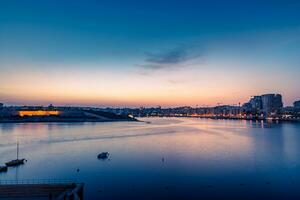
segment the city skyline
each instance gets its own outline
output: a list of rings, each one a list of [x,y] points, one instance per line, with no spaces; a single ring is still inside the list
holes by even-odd
[[[288,106],[300,98],[300,62],[298,53],[300,49],[300,1],[247,1],[243,2],[235,1],[226,2],[218,1],[155,1],[144,2],[126,0],[128,1],[89,1],[89,3],[62,1],[30,1],[26,2],[12,1],[0,2],[0,102],[7,104],[50,105],[114,106],[125,107],[154,106],[172,107],[187,105],[193,106],[198,105],[235,104],[247,102],[250,96],[268,93],[279,93],[283,95],[284,106]]]
[[[159,105],[151,106],[119,106],[115,105],[111,106],[99,105],[86,105],[66,104],[62,105],[58,104],[54,105],[52,103],[48,104],[26,104],[22,103],[18,104],[6,104],[0,101],[0,108],[7,107],[14,107],[33,108],[37,109],[42,108],[49,108],[51,109],[56,107],[67,108],[76,107],[81,108],[79,107],[85,108],[83,107],[90,108],[111,108],[115,109],[124,108],[124,109],[129,108],[135,109],[154,108],[158,108],[158,109],[162,108],[166,109],[171,108],[183,108],[187,107],[194,108],[207,108],[224,107],[241,108],[253,110],[257,111],[261,110],[268,111],[262,108],[267,106],[265,105],[275,106],[277,110],[278,108],[282,109],[299,108],[300,100],[296,100],[290,105],[285,105],[283,101],[283,96],[278,93],[270,93],[266,94],[258,94],[250,96],[247,101],[229,104],[224,104],[219,102],[214,105],[190,105],[168,106],[163,106]]]

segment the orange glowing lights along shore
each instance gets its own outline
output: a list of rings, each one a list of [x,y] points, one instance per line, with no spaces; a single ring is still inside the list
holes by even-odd
[[[47,116],[54,115],[58,115],[61,113],[58,111],[51,111],[41,110],[37,110],[31,111],[26,110],[22,111],[19,111],[19,116],[23,117],[26,116]]]

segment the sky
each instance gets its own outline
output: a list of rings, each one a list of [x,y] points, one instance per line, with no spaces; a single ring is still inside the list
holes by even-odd
[[[241,1],[225,0],[148,0],[94,0],[79,1],[75,0],[0,0],[0,102],[11,105],[47,105],[51,103],[55,105],[105,106],[120,107],[157,106],[169,107],[180,106],[213,106],[219,104],[227,104],[232,105],[248,101],[251,96],[267,93],[279,93],[283,95],[284,105],[290,105],[300,97],[300,1],[294,0],[274,1],[248,0]]]

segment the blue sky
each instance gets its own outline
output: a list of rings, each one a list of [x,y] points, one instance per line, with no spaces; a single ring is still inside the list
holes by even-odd
[[[26,1],[2,0],[0,6],[0,101],[11,104],[43,104],[52,103],[56,104],[120,106],[161,105],[165,106],[188,105],[213,105],[220,102],[228,104],[234,104],[245,101],[252,95],[263,93],[278,92],[284,94],[285,105],[290,105],[295,100],[300,99],[299,79],[300,69],[300,1],[216,1],[194,1],[190,0],[156,1],[131,1],[127,0],[113,1]]]

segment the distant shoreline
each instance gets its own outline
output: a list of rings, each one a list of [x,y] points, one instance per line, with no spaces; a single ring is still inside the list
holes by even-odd
[[[0,124],[20,123],[77,123],[94,122],[141,122],[138,120],[38,120],[40,121],[32,120],[21,121],[19,120],[2,120],[1,122],[0,120]]]
[[[104,120],[98,119],[80,118],[65,118],[61,119],[57,118],[25,118],[23,119],[0,119],[0,124],[3,123],[49,123],[47,122],[52,123],[64,122],[68,123],[87,122],[129,122],[140,121],[136,119],[135,118],[125,119],[110,119]]]
[[[285,122],[300,123],[300,119],[261,119],[251,118],[253,119],[247,118],[235,118],[217,117],[202,117],[196,116],[198,117],[192,116],[149,116],[147,117],[140,117],[143,118],[195,118],[204,119],[221,120],[237,120],[254,121],[258,121],[281,122]]]
[[[50,122],[48,123],[55,122],[107,122],[130,121],[138,121],[134,117],[126,115],[120,115],[109,112],[97,111],[92,110],[76,109],[56,109],[58,110],[50,109],[13,109],[7,108],[9,109],[2,109],[2,112],[0,112],[0,123],[29,123]]]
[[[145,122],[138,119],[139,118],[189,118],[202,119],[223,120],[237,120],[254,121],[275,122],[283,122],[300,123],[300,119],[258,119],[252,118],[254,119],[246,118],[236,118],[216,117],[202,117],[196,116],[198,117],[190,116],[147,116],[143,117],[142,117],[127,119],[111,119],[107,120],[93,119],[78,118],[62,119],[45,119],[47,118],[41,119],[28,119],[30,118],[24,119],[0,119],[0,124],[17,123],[60,123],[58,122],[67,123],[75,123],[94,122]]]

